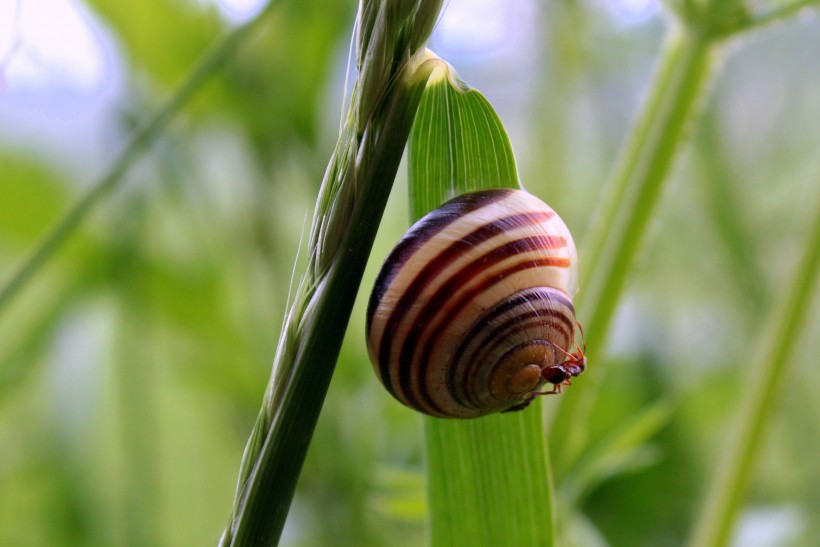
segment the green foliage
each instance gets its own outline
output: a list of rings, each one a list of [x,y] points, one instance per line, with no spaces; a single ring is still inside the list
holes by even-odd
[[[501,187],[520,188],[513,152],[504,127],[489,102],[476,90],[459,80],[453,69],[442,60],[424,94],[415,122],[408,152],[408,170],[411,183],[409,188],[413,219],[416,220],[445,201],[465,192]]]
[[[552,488],[540,414],[540,401],[535,401],[527,411],[463,421],[425,418],[425,429],[430,517],[430,544],[437,545],[469,544],[474,545],[552,545],[554,541],[552,509]],[[437,65],[423,97],[414,125],[409,148],[409,188],[412,219],[416,220],[448,199],[463,193],[491,188],[520,188],[511,145],[501,122],[489,102],[478,92],[459,80],[453,69],[443,61],[436,61]]]

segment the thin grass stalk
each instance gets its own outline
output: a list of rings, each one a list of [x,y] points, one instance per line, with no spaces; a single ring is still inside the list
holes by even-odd
[[[359,73],[346,122],[322,184],[310,234],[308,265],[285,321],[274,365],[274,372],[258,418],[245,449],[231,519],[221,539],[221,545],[242,545],[275,544],[279,539],[302,466],[334,368],[367,259],[432,65],[427,60],[423,47],[441,9],[441,0],[390,2],[362,0],[359,12],[357,66]]]
[[[742,30],[752,30],[775,23],[779,22],[802,13],[808,13],[809,9],[820,4],[820,0],[797,0],[789,3],[780,5],[756,15],[749,20]]]
[[[200,60],[177,88],[155,114],[134,131],[122,150],[105,173],[87,189],[51,227],[7,278],[0,289],[0,313],[60,248],[99,203],[118,187],[127,171],[142,154],[163,132],[169,123],[203,86],[235,53],[270,14],[278,2],[271,1],[251,20],[233,30],[216,43]]]
[[[721,452],[723,456],[709,487],[705,503],[701,504],[701,508],[690,545],[694,547],[714,547],[727,545],[744,501],[744,495],[764,441],[766,428],[772,416],[776,414],[776,406],[783,382],[797,364],[792,357],[805,324],[813,294],[820,279],[820,192],[817,192],[818,200],[801,259],[796,268],[792,279],[784,285],[782,303],[764,332],[760,346],[751,357],[753,363],[748,374],[749,381],[740,402],[732,435]]]
[[[554,444],[558,453],[554,456],[562,468],[575,457],[585,443],[587,418],[602,386],[601,374],[594,374],[595,364],[603,353],[607,334],[617,305],[623,292],[636,254],[639,249],[678,151],[705,95],[710,80],[715,70],[718,50],[714,39],[687,26],[676,26],[670,30],[646,101],[620,161],[597,210],[591,230],[581,249],[581,273],[582,289],[577,297],[578,316],[583,323],[586,335],[591,374],[585,378],[583,389],[569,390],[562,397],[561,405],[554,418],[552,438],[562,439]]]

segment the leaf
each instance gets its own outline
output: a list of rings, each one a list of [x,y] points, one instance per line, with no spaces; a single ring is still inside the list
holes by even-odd
[[[527,411],[493,415],[473,420],[443,420],[425,417],[425,428],[428,474],[428,500],[430,508],[430,536],[432,545],[554,545],[551,482],[539,401],[535,401]],[[411,214],[415,220],[455,195],[487,188],[520,188],[511,145],[502,124],[489,102],[478,92],[457,79],[451,67],[440,60],[422,99],[411,136],[409,151],[409,167]]]
[[[503,125],[492,107],[482,94],[458,79],[451,66],[440,60],[426,89],[417,114],[410,140],[409,155],[410,200],[413,205],[413,219],[417,219],[443,202],[464,192],[495,188],[520,188],[512,148]]]

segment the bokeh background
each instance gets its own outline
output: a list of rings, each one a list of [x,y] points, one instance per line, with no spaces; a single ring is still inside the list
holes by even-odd
[[[0,315],[0,545],[213,545],[227,521],[240,459],[267,381],[299,246],[338,130],[356,2],[352,0],[282,1],[268,21],[170,126],[52,261]],[[760,335],[796,263],[820,182],[820,17],[809,13],[729,44],[708,102],[669,184],[615,321],[605,362],[591,363],[587,374],[603,374],[608,385],[589,426],[591,438],[602,437],[646,408],[663,409],[650,439],[618,456],[579,492],[563,482],[573,462],[554,461],[558,493],[574,500],[559,510],[580,545],[677,545],[683,543],[720,450]],[[207,46],[261,9],[261,0],[0,0],[0,279],[6,276],[71,201],[105,171],[136,125],[156,110]],[[430,46],[492,101],[509,131],[524,185],[557,209],[582,244],[600,192],[643,98],[668,21],[656,0],[450,0]],[[283,537],[285,545],[419,545],[425,536],[421,419],[389,398],[371,371],[364,343],[364,302],[380,262],[408,224],[403,171],[399,174]],[[820,535],[820,300],[817,295],[770,429],[734,542],[744,546],[812,545]]]

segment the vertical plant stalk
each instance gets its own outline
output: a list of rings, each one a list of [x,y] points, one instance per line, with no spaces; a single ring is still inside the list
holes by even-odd
[[[809,305],[820,278],[820,198],[814,212],[813,225],[809,231],[802,257],[790,282],[785,284],[780,307],[762,337],[762,345],[753,358],[753,365],[748,373],[749,381],[743,395],[731,436],[722,452],[723,456],[708,490],[706,502],[702,504],[691,543],[695,547],[716,547],[728,544],[755,463],[760,450],[768,420],[776,412],[775,405],[784,379],[796,364],[792,356],[807,315]]]
[[[281,533],[308,447],[330,381],[370,249],[406,143],[421,95],[432,67],[423,48],[441,9],[441,0],[393,2],[361,0],[357,29],[357,67],[359,72],[346,121],[320,190],[309,242],[308,266],[284,323],[271,380],[261,410],[243,455],[231,521],[221,540],[222,545],[276,544]]]
[[[260,25],[263,20],[272,13],[275,0],[270,0],[267,6],[253,19],[229,33],[201,58],[182,83],[155,114],[134,132],[105,174],[91,185],[54,224],[13,271],[0,287],[0,313],[39,270],[59,249],[69,236],[77,229],[93,208],[117,187],[128,170],[150,144],[162,133],[173,118],[202,87],[208,80],[245,42]]]
[[[556,539],[554,499],[550,465],[542,417],[542,405],[540,399],[533,402],[525,411],[492,415],[473,420],[444,420],[425,417],[425,430],[428,476],[428,495],[430,519],[429,544],[435,547],[464,544],[466,538],[470,538],[469,545],[555,545]]]
[[[582,286],[578,296],[578,316],[583,323],[589,348],[587,354],[592,373],[606,343],[606,336],[632,264],[656,207],[662,189],[681,145],[705,95],[711,77],[715,72],[718,44],[712,36],[681,24],[670,30],[647,100],[594,217],[590,233],[582,246],[581,277]],[[602,384],[600,374],[593,373],[586,377],[583,387],[565,392],[554,422],[553,431],[559,464],[562,468],[577,455],[586,441],[585,423]]]

